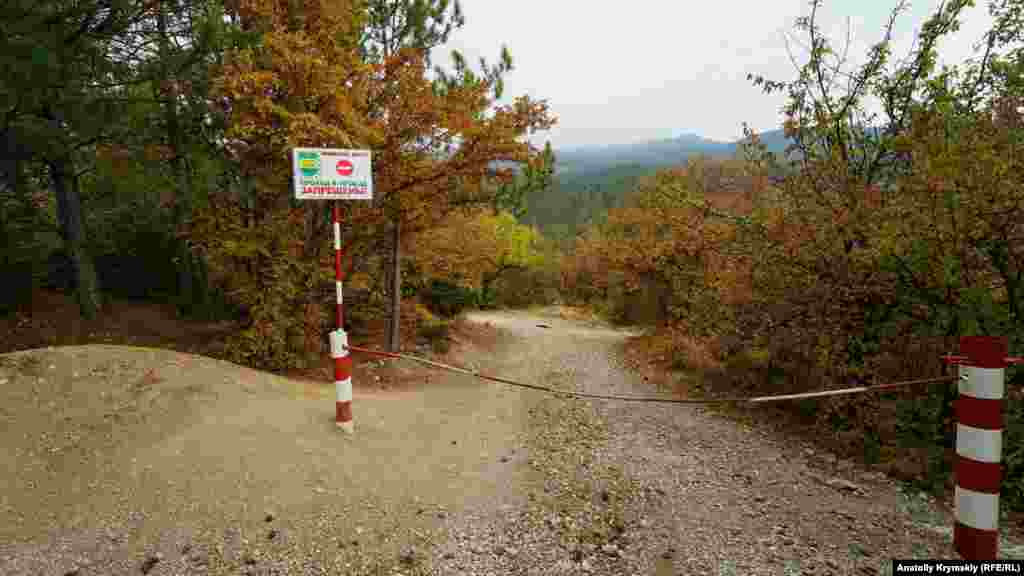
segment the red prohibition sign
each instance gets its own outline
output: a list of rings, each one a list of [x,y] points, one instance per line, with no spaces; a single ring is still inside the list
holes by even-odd
[[[336,170],[339,175],[344,176],[348,176],[352,174],[354,168],[351,162],[343,159],[338,161],[336,165]]]

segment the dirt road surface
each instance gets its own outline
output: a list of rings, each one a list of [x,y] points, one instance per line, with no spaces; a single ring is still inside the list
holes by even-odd
[[[692,407],[570,399],[433,370],[421,385],[398,391],[363,393],[355,381],[355,435],[348,438],[333,426],[333,384],[295,381],[203,357],[156,349],[92,345],[24,351],[0,356],[0,573],[9,575],[206,574],[527,574],[885,574],[891,558],[953,557],[948,534],[951,519],[928,500],[903,494],[891,481],[843,466],[824,466],[826,455]],[[562,318],[549,309],[540,313],[492,312],[470,314],[472,322],[491,322],[501,335],[495,347],[467,346],[459,352],[458,363],[511,379],[580,391],[643,395],[655,394],[619,360],[625,332]]]

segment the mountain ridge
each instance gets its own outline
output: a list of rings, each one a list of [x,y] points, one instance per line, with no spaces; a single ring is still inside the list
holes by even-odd
[[[664,168],[681,165],[690,157],[698,155],[721,158],[734,156],[742,141],[726,142],[712,140],[689,132],[672,138],[629,143],[555,149],[556,166],[552,185],[541,192],[530,194],[526,197],[526,215],[523,222],[538,227],[544,233],[563,240],[571,239],[584,224],[601,222],[610,209],[622,206],[626,195],[635,188],[642,179]],[[790,142],[781,129],[760,133],[761,140],[769,150],[781,156]]]
[[[730,156],[735,154],[742,140],[727,142],[712,140],[695,133],[685,133],[672,138],[649,140],[625,144],[611,144],[555,148],[556,172],[563,173],[602,170],[623,165],[648,166],[667,166],[681,164],[689,156],[702,154],[710,156]],[[770,151],[781,154],[790,142],[781,129],[760,133],[761,139]]]

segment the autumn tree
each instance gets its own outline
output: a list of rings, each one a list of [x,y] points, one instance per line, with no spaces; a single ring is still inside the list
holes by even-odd
[[[367,5],[367,20],[361,45],[365,59],[369,62],[384,64],[401,50],[408,49],[421,51],[428,66],[432,49],[447,42],[452,33],[463,26],[465,21],[460,3],[447,0],[371,0]],[[387,325],[386,342],[388,350],[397,351],[400,331],[401,269],[401,206],[396,193],[389,201],[390,218],[392,230],[391,249],[391,263],[384,277],[390,294],[390,306],[391,314]],[[387,115],[387,105],[377,105],[367,110],[371,116],[382,118]],[[383,100],[396,98],[395,90],[382,90],[379,104],[384,104]],[[383,76],[382,81],[386,85],[390,80]]]
[[[748,224],[754,210],[750,201],[755,180],[739,160],[712,160],[696,156],[681,167],[660,170],[653,176],[642,179],[636,189],[624,199],[624,206],[610,210],[604,223],[592,227],[576,241],[567,288],[606,302],[610,314],[625,320],[645,318],[652,322],[656,317],[667,338],[715,339],[737,331],[735,309],[751,299],[750,275],[754,260],[737,248],[739,231]]]
[[[496,193],[493,182],[507,182],[513,177],[511,168],[493,169],[493,162],[534,163],[541,153],[520,139],[529,133],[548,128],[553,123],[544,104],[525,97],[515,99],[511,105],[496,106],[504,91],[503,74],[512,68],[511,56],[504,48],[497,64],[491,65],[481,58],[479,71],[474,71],[458,51],[453,53],[453,71],[434,66],[434,80],[427,80],[427,52],[417,46],[408,46],[384,61],[381,81],[368,112],[374,114],[384,109],[385,135],[377,156],[382,159],[378,178],[382,201],[396,220],[393,230],[405,230],[412,234],[438,223],[453,207],[493,203]],[[402,291],[397,257],[392,260],[392,318],[388,344],[392,349],[398,346],[398,322],[393,318],[398,308],[395,300]],[[451,18],[460,17],[457,9]]]
[[[512,271],[521,271],[542,265],[544,261],[543,240],[536,230],[517,222],[512,213],[500,212],[496,215],[488,210],[479,209],[450,214],[443,224],[421,234],[416,243],[415,265],[425,277],[445,279],[453,283],[480,290],[484,298],[489,298],[495,282]]]
[[[446,42],[452,33],[465,25],[460,3],[446,0],[377,0],[368,4],[363,49],[368,61],[382,65],[378,88],[367,108],[368,116],[383,119],[388,127],[381,153],[381,180],[385,180],[392,165],[383,160],[395,154],[408,158],[418,153],[430,161],[449,159],[456,147],[466,150],[480,145],[467,138],[469,132],[437,132],[442,123],[441,117],[417,119],[418,127],[409,126],[409,92],[402,88],[402,76],[417,66],[431,66],[430,50]],[[399,343],[401,278],[400,236],[404,227],[413,226],[407,232],[414,233],[442,217],[452,199],[438,193],[438,186],[450,195],[458,194],[456,204],[499,203],[519,197],[542,176],[533,172],[541,169],[543,156],[515,145],[513,139],[500,146],[504,150],[483,151],[484,166],[477,159],[447,164],[443,177],[432,171],[404,181],[396,188],[381,188],[380,202],[390,214],[392,225],[392,257],[388,275],[391,300],[391,319],[388,325],[387,347],[395,351]],[[426,83],[416,87],[420,98],[452,102],[461,100],[457,114],[463,115],[463,126],[484,125],[487,112],[503,95],[505,73],[512,69],[511,55],[504,47],[496,64],[492,65],[482,58],[475,72],[460,52],[452,52],[453,70],[448,70],[438,65],[433,66],[432,94],[425,93]],[[410,193],[405,188],[434,189],[433,211],[412,212],[402,198]],[[544,112],[522,99],[523,104],[515,114],[536,116],[529,126],[511,128],[519,134],[545,127]],[[485,165],[496,160],[523,163],[527,180],[517,181],[510,177],[510,167],[488,172]],[[479,142],[509,138],[493,132]],[[421,69],[413,82],[421,82],[427,75],[427,69]],[[412,202],[412,206],[424,207],[423,198]]]
[[[380,235],[382,223],[399,209],[402,228],[413,233],[433,225],[458,206],[487,205],[493,198],[486,186],[494,160],[526,162],[540,153],[521,140],[526,133],[551,126],[545,103],[523,97],[503,106],[494,106],[495,74],[478,75],[460,66],[440,85],[429,78],[424,51],[407,47],[381,62],[364,60],[362,41],[367,15],[360,5],[328,4],[310,0],[300,6],[248,0],[237,7],[244,28],[262,30],[262,43],[227,55],[216,89],[230,120],[228,136],[245,176],[239,189],[211,199],[211,207],[198,219],[192,238],[215,263],[223,281],[231,285],[252,318],[240,349],[249,358],[292,362],[297,342],[304,340],[311,353],[324,326],[321,288],[331,275],[331,261],[325,256],[324,242],[313,233],[324,220],[323,206],[292,201],[289,187],[290,149],[297,146],[371,148],[374,153],[376,202],[347,205],[346,245],[364,244]],[[294,309],[305,310],[302,321],[296,321]]]

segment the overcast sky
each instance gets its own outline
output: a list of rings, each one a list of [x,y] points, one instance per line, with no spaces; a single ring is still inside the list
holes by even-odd
[[[507,96],[528,95],[547,100],[560,122],[551,131],[530,139],[537,143],[549,138],[555,147],[635,142],[692,133],[719,140],[734,140],[742,137],[742,121],[761,131],[780,126],[782,97],[765,95],[746,80],[748,72],[787,81],[796,75],[786,51],[785,32],[792,32],[795,19],[810,12],[807,0],[633,0],[626,2],[571,0],[462,0],[467,23],[446,46],[434,53],[435,63],[449,64],[448,52],[456,47],[473,63],[482,55],[493,63],[503,43],[509,46],[516,66],[505,82]],[[878,41],[895,0],[827,0],[818,21],[836,46],[844,45],[849,21],[852,41],[850,54],[862,62],[868,46]],[[990,23],[985,0],[967,11],[960,31],[940,46],[942,61],[957,62],[973,55],[973,47]],[[915,0],[897,22],[895,55],[906,55],[922,22],[939,5],[939,0]],[[791,43],[798,58],[806,52]]]

